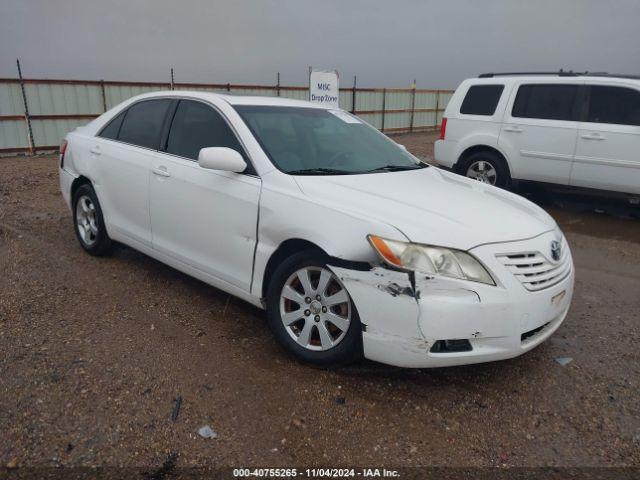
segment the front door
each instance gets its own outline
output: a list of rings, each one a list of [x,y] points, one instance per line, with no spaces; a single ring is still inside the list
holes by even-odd
[[[213,146],[233,148],[246,156],[234,133],[220,113],[209,104],[193,100],[180,100],[164,146],[165,152],[158,152],[152,161],[150,177],[150,210],[154,248],[195,268],[246,291],[250,289],[256,237],[261,180],[253,175],[202,169],[196,161],[201,148]]]
[[[636,194],[640,194],[640,90],[630,86],[591,85],[588,90],[588,106],[585,121],[580,123],[579,128],[576,151],[570,184],[574,186],[601,189]]]
[[[512,178],[568,185],[569,181],[575,146],[578,126],[577,118],[579,106],[579,84],[559,84],[537,83],[535,84],[523,84],[519,86],[505,113],[498,143],[502,150],[506,152],[510,162]]]

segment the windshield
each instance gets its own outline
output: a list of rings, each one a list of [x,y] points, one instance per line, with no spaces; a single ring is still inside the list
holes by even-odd
[[[382,172],[407,170],[427,167],[396,143],[356,117],[342,110],[328,110],[313,108],[266,106],[234,106],[237,111],[252,131],[276,167],[286,173],[297,175],[316,175],[349,174]]]

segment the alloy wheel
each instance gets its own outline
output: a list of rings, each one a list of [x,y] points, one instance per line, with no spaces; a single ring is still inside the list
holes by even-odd
[[[466,174],[467,177],[474,179],[482,183],[486,183],[488,184],[495,185],[497,180],[497,172],[493,165],[485,160],[479,160],[472,163],[468,168]]]
[[[92,245],[97,241],[99,229],[98,229],[96,208],[95,205],[90,197],[86,195],[81,195],[76,204],[76,227],[83,242],[88,246]]]
[[[343,340],[350,326],[352,313],[351,301],[345,288],[338,278],[328,268],[314,267],[305,267],[298,270],[289,276],[282,289],[280,297],[280,316],[287,332],[296,343],[306,349],[314,351],[325,351],[335,347]]]

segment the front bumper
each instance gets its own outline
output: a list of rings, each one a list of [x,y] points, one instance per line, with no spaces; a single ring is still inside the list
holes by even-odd
[[[516,357],[534,348],[552,335],[566,317],[572,298],[574,282],[574,269],[559,283],[539,291],[529,291],[495,259],[505,244],[483,246],[470,250],[487,265],[498,282],[497,286],[416,274],[413,284],[409,274],[380,267],[367,271],[358,271],[331,266],[351,295],[363,325],[363,345],[366,358],[387,364],[404,367],[441,367],[486,362]],[[437,340],[467,339],[473,348],[469,351],[437,353],[430,351]],[[510,249],[531,249],[531,241],[508,243]],[[549,234],[533,239],[539,244],[546,244]]]

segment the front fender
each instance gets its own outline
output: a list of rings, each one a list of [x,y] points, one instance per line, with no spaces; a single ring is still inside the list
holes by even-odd
[[[315,244],[330,256],[348,261],[371,263],[377,261],[377,256],[367,240],[367,235],[374,234],[401,241],[408,240],[401,232],[391,225],[370,219],[363,219],[351,213],[315,203],[301,195],[292,195],[287,189],[268,186],[263,185],[260,202],[260,209],[252,291],[254,295],[261,296],[264,274],[269,259],[283,242],[293,239],[301,239]]]

